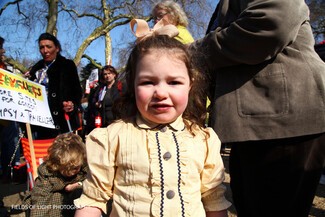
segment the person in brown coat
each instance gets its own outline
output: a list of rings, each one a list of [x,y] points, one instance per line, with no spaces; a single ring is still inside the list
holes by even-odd
[[[73,200],[79,197],[82,192],[82,182],[86,177],[88,170],[86,159],[86,155],[85,146],[80,136],[72,133],[67,133],[58,135],[53,143],[48,150],[48,154],[43,164],[40,165],[38,169],[38,176],[35,181],[35,185],[33,189],[26,194],[22,208],[28,208],[28,211],[31,217],[42,217],[46,216],[55,217],[65,217],[74,216],[75,208],[73,204]]]
[[[211,19],[206,36],[194,42],[189,49],[195,53],[199,63],[203,66],[205,71],[211,76],[211,92],[210,97],[213,107],[210,113],[210,126],[214,128],[223,143],[228,143],[231,148],[229,166],[234,204],[239,217],[283,217],[307,217],[309,213],[324,164],[325,150],[325,65],[314,50],[314,40],[310,23],[309,10],[304,0],[221,0],[218,5]]]

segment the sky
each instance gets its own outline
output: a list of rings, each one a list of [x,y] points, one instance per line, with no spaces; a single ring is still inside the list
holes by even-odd
[[[6,49],[6,55],[13,57],[26,57],[34,59],[42,58],[38,51],[38,47],[37,40],[39,35],[45,31],[45,29],[39,31],[39,34],[35,35],[31,35],[27,37],[22,31],[18,39],[16,35],[4,34],[4,32],[8,32],[7,28],[11,28],[13,32],[22,30],[15,30],[15,26],[8,26],[0,25],[0,34],[5,40],[4,48]],[[84,53],[95,59],[104,66],[105,63],[105,55],[104,51],[105,43],[103,36],[90,44]],[[66,56],[70,56],[73,58],[75,52],[71,52],[77,48],[71,48],[70,52],[67,47],[63,45],[66,40],[67,41],[70,36],[65,33],[58,32],[58,38],[63,48],[62,55]],[[122,32],[126,31],[127,26],[114,28],[111,32],[112,42],[112,47],[118,47],[121,42],[117,39],[119,39]],[[7,8],[5,13],[13,14],[14,6],[11,6]],[[10,0],[0,0],[0,8],[9,1]],[[113,58],[113,64],[118,64],[118,58]],[[89,60],[83,59],[81,60],[86,64]],[[17,50],[17,47],[20,47],[20,50]]]
[[[21,29],[16,29],[15,25],[10,26],[8,25],[4,25],[0,21],[0,35],[6,39],[4,46],[6,50],[6,55],[17,59],[27,58],[35,60],[35,61],[41,59],[41,55],[39,54],[37,40],[38,36],[45,31],[46,23],[42,28],[44,29],[35,29],[38,27],[35,27],[33,35],[28,35],[28,32]],[[115,28],[110,32],[112,40],[113,55],[112,56],[112,65],[117,66],[119,62],[118,58],[116,54],[117,48],[125,46],[130,42],[135,40],[135,38],[131,33],[129,25],[123,25],[125,26]],[[65,32],[60,31],[60,27],[58,27],[59,31],[57,36],[60,41],[63,48],[62,55],[72,59],[75,54],[77,49],[86,36],[78,36]],[[97,60],[101,65],[105,65],[105,56],[104,49],[105,45],[104,36],[92,42],[85,51],[86,54]],[[16,6],[9,6],[3,15],[10,15],[14,16],[16,12],[15,11]],[[211,0],[211,7],[213,10],[215,6],[219,0]],[[10,0],[0,0],[0,8],[9,1]],[[84,26],[84,34],[89,34],[88,26]],[[82,58],[82,63],[87,64],[88,60]],[[128,37],[122,37],[123,33],[128,33]],[[70,43],[72,38],[74,43]],[[81,2],[86,0],[77,0]],[[41,0],[32,0],[35,1],[43,1]]]

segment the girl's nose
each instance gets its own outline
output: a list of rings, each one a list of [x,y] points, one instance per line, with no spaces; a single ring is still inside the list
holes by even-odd
[[[156,86],[156,87],[154,95],[156,98],[161,99],[166,98],[168,95],[167,89],[166,87],[162,85],[160,85]]]

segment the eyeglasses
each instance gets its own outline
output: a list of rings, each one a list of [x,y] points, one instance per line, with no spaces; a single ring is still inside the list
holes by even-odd
[[[156,15],[158,16],[153,16],[153,19],[156,21],[160,21],[164,16],[168,14],[168,12],[165,12],[167,13]]]

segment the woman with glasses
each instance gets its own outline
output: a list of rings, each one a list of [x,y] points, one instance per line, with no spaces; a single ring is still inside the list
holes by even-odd
[[[194,40],[191,34],[187,29],[188,24],[188,20],[186,15],[182,8],[181,9],[180,5],[173,1],[162,1],[156,4],[153,9],[152,12],[153,18],[155,23],[163,19],[169,23],[175,25],[180,33],[174,38],[176,39],[184,44],[192,43]]]

